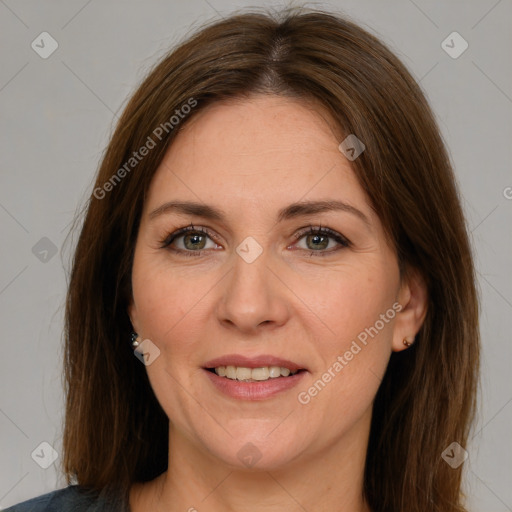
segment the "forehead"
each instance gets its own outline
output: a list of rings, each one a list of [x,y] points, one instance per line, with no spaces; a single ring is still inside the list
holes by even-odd
[[[185,125],[171,145],[153,178],[147,202],[154,206],[155,202],[184,197],[207,202],[227,200],[241,204],[266,205],[289,203],[302,199],[325,198],[349,200],[361,204],[367,203],[364,192],[358,183],[350,163],[338,148],[341,136],[335,122],[325,110],[309,102],[277,96],[256,96],[251,98],[217,102],[196,113]]]

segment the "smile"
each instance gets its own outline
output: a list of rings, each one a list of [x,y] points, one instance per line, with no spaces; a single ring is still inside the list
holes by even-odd
[[[268,380],[283,377],[287,377],[291,375],[295,375],[299,370],[290,370],[289,368],[278,366],[268,366],[256,368],[240,367],[230,365],[228,366],[219,366],[213,369],[218,376],[233,380],[249,382],[267,381]]]
[[[262,400],[271,398],[296,386],[309,371],[299,363],[273,355],[266,354],[256,355],[227,354],[206,362],[203,367],[203,371],[216,391],[231,398],[246,400]]]

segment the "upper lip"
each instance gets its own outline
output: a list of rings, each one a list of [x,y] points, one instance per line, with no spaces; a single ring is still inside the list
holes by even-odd
[[[287,368],[292,371],[305,369],[303,366],[288,360],[278,357],[270,355],[260,355],[251,357],[238,354],[228,354],[211,360],[205,363],[204,368],[215,368],[221,366],[231,366],[251,368],[255,368],[275,366]]]

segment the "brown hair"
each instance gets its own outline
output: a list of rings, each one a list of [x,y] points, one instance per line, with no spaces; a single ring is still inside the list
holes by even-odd
[[[367,147],[351,166],[381,220],[404,272],[411,268],[418,269],[428,286],[428,314],[412,348],[393,354],[375,400],[364,479],[364,495],[373,511],[399,512],[462,511],[461,466],[454,470],[441,457],[443,450],[455,440],[464,447],[474,413],[479,363],[478,303],[471,250],[451,164],[433,114],[418,84],[397,57],[378,39],[346,17],[304,8],[273,14],[256,12],[240,13],[208,25],[163,58],[146,77],[125,108],[104,155],[86,213],[74,256],[66,305],[65,390],[67,399],[63,443],[63,468],[68,480],[97,491],[118,488],[127,490],[132,482],[151,480],[167,469],[169,421],[152,392],[144,366],[133,355],[130,343],[131,326],[127,311],[131,290],[131,265],[143,203],[154,173],[177,132],[169,121],[187,103],[197,102],[188,115],[180,117],[180,127],[206,106],[222,99],[247,97],[254,93],[282,95],[317,102],[326,108],[345,135],[355,134]],[[129,160],[150,138],[158,143],[137,163]],[[161,140],[156,141],[155,128],[167,126]]]

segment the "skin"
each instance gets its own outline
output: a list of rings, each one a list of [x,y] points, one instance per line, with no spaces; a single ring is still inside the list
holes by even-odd
[[[373,401],[392,351],[404,350],[403,338],[413,339],[426,316],[426,286],[415,272],[401,281],[394,249],[389,245],[382,226],[342,151],[333,120],[322,110],[302,101],[273,96],[254,96],[249,99],[217,103],[198,113],[180,132],[154,176],[143,211],[132,270],[133,300],[128,309],[135,332],[159,347],[160,355],[146,368],[156,396],[170,419],[169,470],[151,482],[132,486],[130,497],[132,511],[153,510],[264,511],[301,510],[359,512],[369,510],[362,497],[363,474]],[[296,362],[309,371],[298,386],[263,401],[238,400],[219,393],[201,369],[209,359],[231,353],[249,355],[270,354]],[[398,301],[402,308],[307,405],[298,402],[297,394],[311,387],[349,348],[360,332],[371,326]],[[367,216],[368,224],[348,211],[329,211],[276,222],[277,211],[293,202],[330,199],[346,202]],[[195,201],[224,209],[225,219],[214,220],[172,211],[149,219],[149,213],[170,200]],[[329,237],[319,250],[307,235],[297,240],[293,235],[321,224],[351,240],[348,248]],[[190,224],[207,229],[214,236],[196,239],[186,234],[175,240],[171,247],[201,254],[179,255],[161,243],[169,234]],[[235,250],[250,235],[264,251],[249,264]],[[247,442],[256,446],[262,458],[250,469],[236,456]]]

